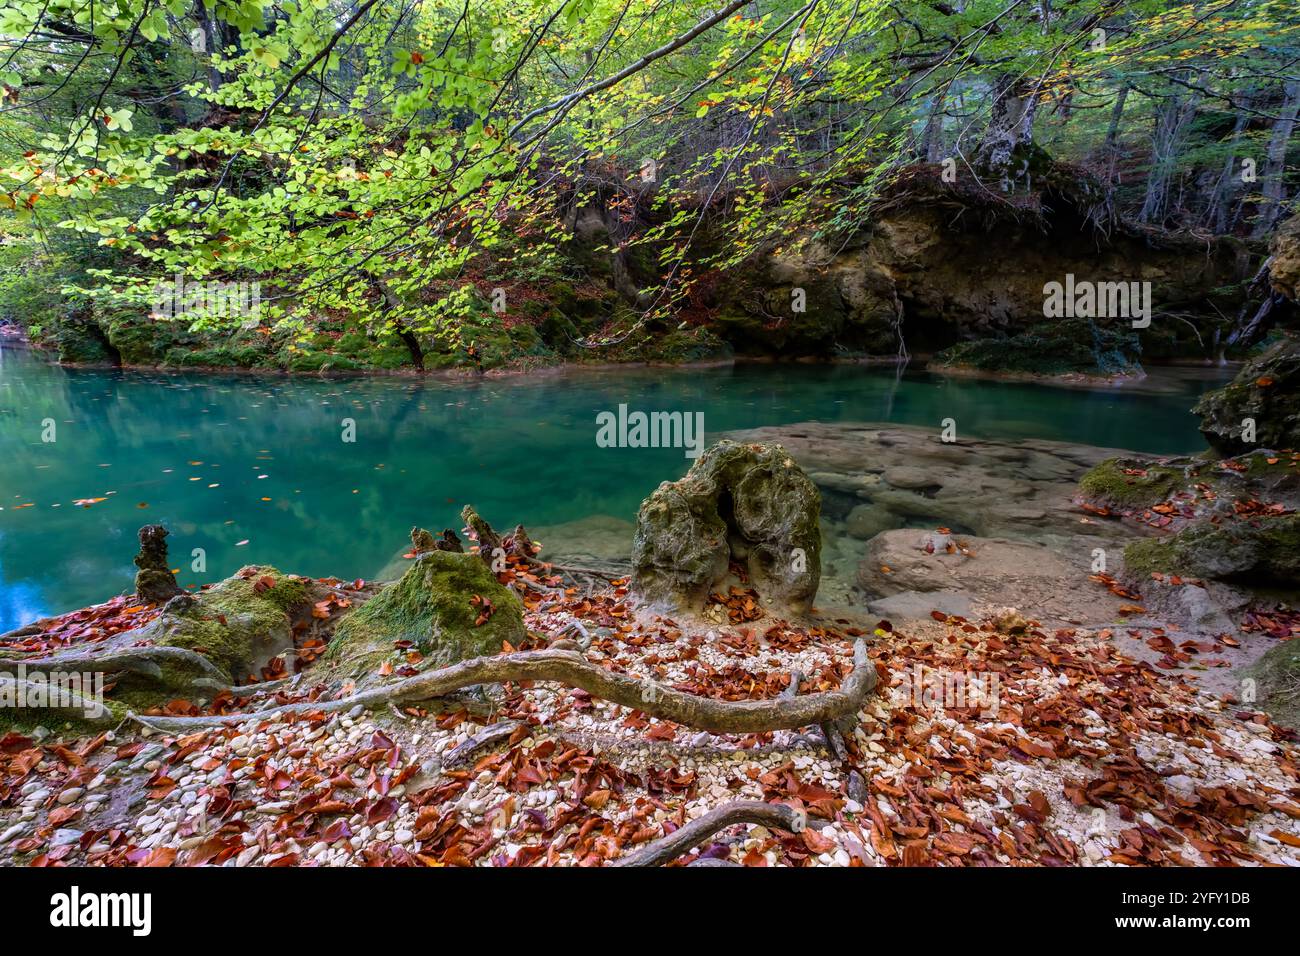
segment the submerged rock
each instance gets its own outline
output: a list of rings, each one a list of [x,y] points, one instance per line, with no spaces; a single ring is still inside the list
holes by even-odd
[[[1205,393],[1193,410],[1201,419],[1200,430],[1210,444],[1222,454],[1236,454],[1253,448],[1300,449],[1300,337],[1286,335],[1263,355],[1247,363],[1232,382],[1223,388]],[[1253,419],[1254,441],[1247,441],[1244,432],[1246,419]]]
[[[633,546],[633,573],[636,590],[651,603],[698,610],[711,590],[724,579],[731,559],[746,567],[750,578],[763,600],[797,611],[807,610],[816,595],[821,573],[820,495],[815,485],[780,445],[720,442],[708,449],[681,480],[661,484],[640,506]]]
[[[376,673],[385,661],[395,661],[396,641],[410,641],[412,648],[435,665],[447,665],[475,656],[500,653],[505,642],[517,647],[527,636],[522,617],[522,603],[515,593],[499,583],[487,564],[475,554],[436,550],[418,556],[400,579],[391,584],[338,624],[325,658],[339,665],[346,674]]]

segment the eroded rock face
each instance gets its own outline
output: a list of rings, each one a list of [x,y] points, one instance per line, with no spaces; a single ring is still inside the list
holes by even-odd
[[[807,610],[816,594],[821,572],[820,495],[815,485],[780,445],[722,442],[709,448],[680,481],[663,483],[641,504],[633,546],[634,585],[641,596],[652,603],[680,609],[699,609],[712,589],[724,579],[732,559],[747,567],[750,579],[764,601],[796,611]]]
[[[1300,215],[1296,215],[1283,223],[1277,230],[1270,244],[1271,262],[1269,266],[1269,279],[1274,290],[1294,301],[1300,301]]]
[[[391,584],[340,623],[331,641],[326,657],[340,667],[341,672],[355,677],[376,676],[384,661],[392,661],[395,641],[410,641],[426,660],[445,665],[476,656],[500,653],[505,641],[517,647],[527,636],[522,617],[522,603],[513,591],[501,585],[477,554],[435,550],[418,556],[400,579]]]
[[[1210,444],[1222,454],[1235,454],[1255,448],[1286,449],[1300,448],[1300,337],[1287,335],[1263,355],[1246,364],[1233,381],[1223,388],[1205,394],[1192,411],[1201,416],[1200,430]],[[1248,418],[1254,419],[1255,442],[1243,442],[1243,421]]]

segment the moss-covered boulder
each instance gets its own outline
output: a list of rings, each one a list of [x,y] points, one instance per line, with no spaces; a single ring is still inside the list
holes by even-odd
[[[1201,419],[1200,430],[1210,444],[1222,454],[1234,454],[1257,447],[1276,449],[1300,449],[1300,337],[1287,333],[1264,354],[1246,364],[1230,384],[1220,389],[1205,393],[1193,410]],[[1249,418],[1254,422],[1254,442],[1244,441],[1244,421]]]
[[[1191,463],[1186,459],[1169,462],[1120,457],[1107,459],[1094,466],[1079,481],[1079,499],[1095,508],[1105,508],[1117,513],[1146,509],[1169,499],[1185,485],[1185,467]]]
[[[385,661],[394,661],[398,642],[411,642],[407,649],[418,650],[425,661],[442,667],[472,657],[501,653],[504,642],[517,647],[526,637],[520,598],[500,583],[479,555],[446,551],[433,551],[419,556],[404,574],[340,623],[324,657],[347,676],[374,675]]]
[[[1300,640],[1293,639],[1282,642],[1268,650],[1247,672],[1247,677],[1255,681],[1255,703],[1277,723],[1295,730],[1300,730]]]
[[[966,370],[998,374],[1053,377],[1062,376],[1106,377],[1142,375],[1140,340],[1131,329],[1101,324],[1090,319],[1074,318],[1040,323],[1020,333],[1002,338],[985,338],[956,344],[937,354],[927,367],[938,370]]]
[[[1300,587],[1300,515],[1291,514],[1254,520],[1232,520],[1217,524],[1203,522],[1192,525],[1173,535],[1136,541],[1126,547],[1124,553],[1125,572],[1135,579],[1146,579],[1155,571],[1195,578],[1205,578],[1257,587]]]
[[[682,609],[700,609],[709,592],[725,578],[731,560],[743,565],[763,600],[801,612],[813,603],[821,576],[820,495],[814,484],[782,446],[774,444],[741,444],[724,440],[709,448],[679,481],[662,483],[640,506],[633,546],[634,583],[639,594],[651,603]]]
[[[232,576],[195,595],[184,595],[169,601],[158,618],[133,633],[133,641],[183,648],[202,654],[215,664],[235,683],[260,676],[260,669],[273,657],[293,648],[291,616],[305,609],[311,600],[311,582],[307,579],[282,573],[272,567],[247,566]]]

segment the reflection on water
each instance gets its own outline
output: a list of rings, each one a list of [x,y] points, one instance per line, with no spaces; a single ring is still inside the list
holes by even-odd
[[[945,418],[956,419],[959,436],[999,438],[1037,437],[1169,454],[1203,448],[1189,405],[1216,379],[1201,372],[1153,377],[1155,388],[1086,390],[954,379],[854,366],[767,366],[683,370],[643,369],[455,382],[395,378],[335,379],[145,373],[57,368],[22,350],[0,349],[0,632],[45,614],[97,602],[131,587],[137,527],[156,521],[172,529],[171,552],[182,585],[217,580],[246,563],[265,563],[310,575],[372,576],[391,559],[412,526],[459,527],[459,509],[471,501],[494,524],[552,525],[600,513],[632,519],[639,501],[660,481],[680,476],[689,464],[680,450],[597,448],[595,415],[626,402],[631,410],[703,412],[707,433],[802,421],[887,421],[936,427]],[[206,573],[191,571],[191,553],[204,549]],[[42,442],[42,431],[52,419],[58,440]],[[343,441],[347,418],[355,422],[355,443]],[[85,507],[73,502],[104,498]]]

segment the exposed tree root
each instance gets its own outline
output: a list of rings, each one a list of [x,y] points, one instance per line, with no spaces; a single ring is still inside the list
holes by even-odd
[[[18,711],[27,713],[39,719],[46,720],[52,714],[59,719],[76,721],[95,729],[111,728],[121,723],[121,719],[95,699],[73,688],[52,688],[47,684],[43,684],[6,674],[5,684],[12,682],[13,700],[42,700],[39,706],[14,706]]]
[[[252,713],[205,717],[132,717],[144,725],[163,732],[185,732],[196,728],[237,724],[252,719],[266,719],[297,714],[345,711],[359,705],[366,708],[384,707],[391,701],[415,701],[436,698],[475,684],[527,681],[552,681],[587,691],[590,695],[663,719],[715,733],[755,733],[823,724],[856,715],[877,683],[876,670],[867,657],[865,642],[855,644],[854,667],[840,689],[794,698],[752,701],[717,701],[605,670],[572,651],[551,649],[469,659],[449,667],[420,674],[397,683],[367,690],[339,700],[295,703]]]
[[[664,866],[688,852],[721,830],[733,825],[747,823],[799,833],[806,825],[805,814],[783,804],[741,800],[732,802],[717,808],[693,820],[674,832],[642,848],[615,861],[610,865],[618,867],[643,867]]]
[[[197,669],[203,676],[200,680],[223,689],[232,688],[228,680],[218,667],[205,656],[185,648],[161,646],[143,646],[106,650],[99,653],[68,652],[32,659],[8,655],[0,656],[0,673],[17,673],[20,663],[25,672],[78,671],[139,673],[163,682],[162,664],[181,665]]]

